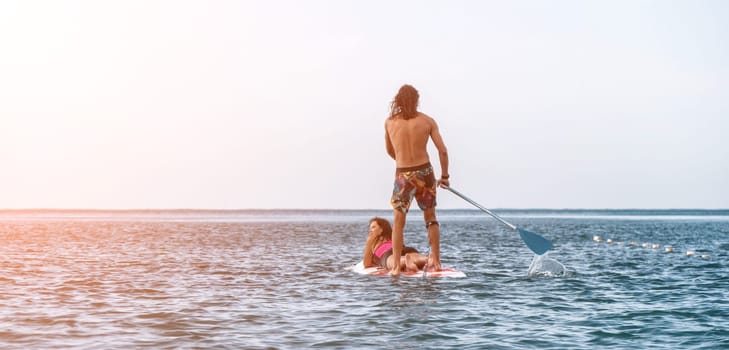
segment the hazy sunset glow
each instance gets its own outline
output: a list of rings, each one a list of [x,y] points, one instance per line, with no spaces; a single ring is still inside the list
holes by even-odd
[[[383,126],[389,102],[403,82],[420,89],[422,110],[437,119],[451,156],[451,185],[488,206],[522,208],[729,208],[729,89],[728,2],[720,1],[539,2],[535,1],[396,1],[3,1],[0,5],[0,208],[221,208],[388,208],[394,162],[384,153]],[[467,207],[461,200],[443,193],[438,200],[442,209]]]

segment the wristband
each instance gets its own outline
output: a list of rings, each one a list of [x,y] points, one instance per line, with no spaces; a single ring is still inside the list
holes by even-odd
[[[450,175],[445,175],[440,177],[442,178],[440,179],[445,179],[445,180],[449,179]]]

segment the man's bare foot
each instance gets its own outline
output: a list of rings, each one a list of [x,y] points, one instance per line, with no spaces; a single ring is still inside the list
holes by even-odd
[[[392,268],[394,269],[390,270],[389,275],[396,277],[398,277],[400,274],[400,268],[398,267],[396,268]]]

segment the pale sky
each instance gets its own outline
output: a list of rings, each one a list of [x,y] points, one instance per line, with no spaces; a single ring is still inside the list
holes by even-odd
[[[729,1],[212,1],[1,1],[0,7],[0,208],[86,208],[109,209],[174,208],[228,209],[273,208],[388,209],[395,164],[385,153],[384,124],[391,99],[404,82],[420,90],[422,111],[436,118],[450,155],[451,185],[488,208],[729,208],[729,26]],[[466,208],[470,205],[444,191],[439,191],[439,208]],[[439,175],[435,148],[429,153]]]

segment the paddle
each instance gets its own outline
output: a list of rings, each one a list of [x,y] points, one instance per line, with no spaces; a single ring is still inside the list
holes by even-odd
[[[547,251],[552,248],[552,243],[545,238],[535,233],[522,229],[518,228],[514,225],[508,222],[459,192],[447,186],[441,186],[445,189],[448,190],[476,207],[482,211],[496,219],[513,230],[516,230],[528,248],[538,255],[542,255]]]

